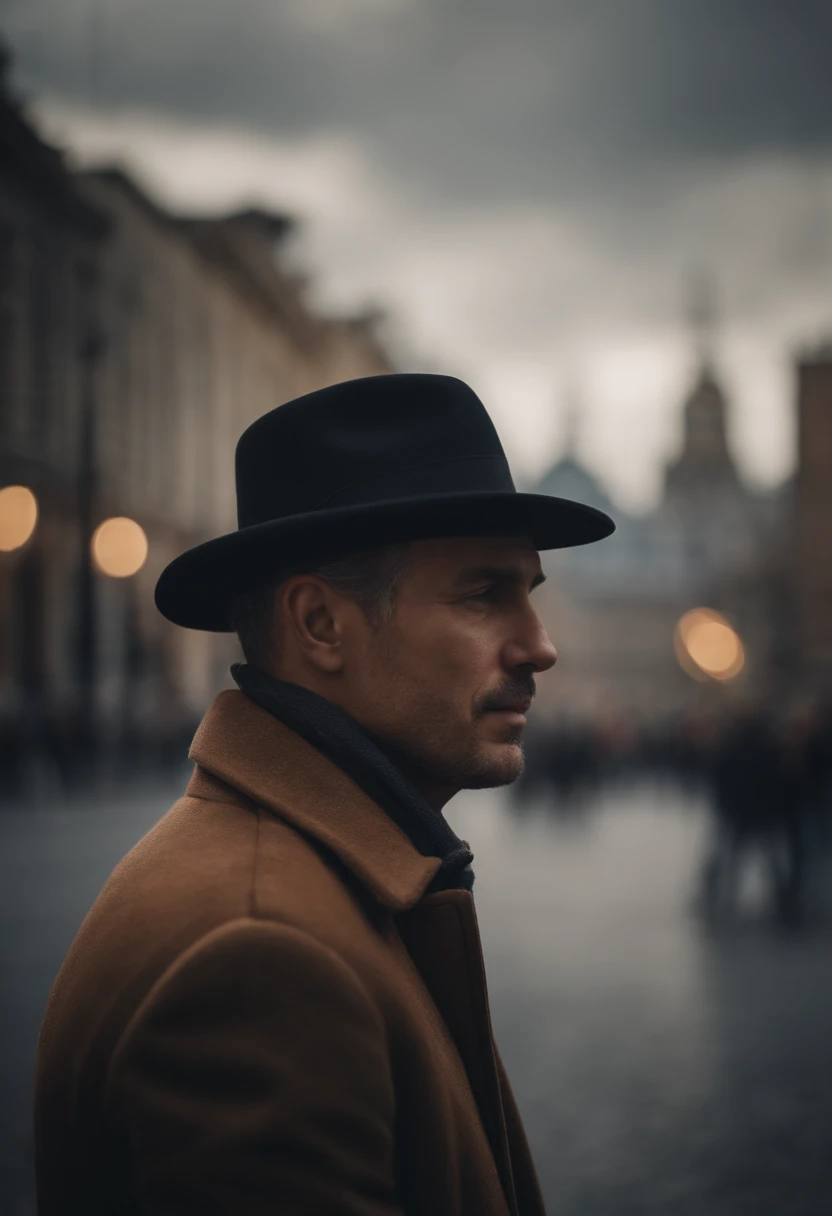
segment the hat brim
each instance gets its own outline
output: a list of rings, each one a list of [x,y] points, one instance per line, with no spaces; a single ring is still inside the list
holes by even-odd
[[[236,597],[267,583],[299,560],[324,560],[380,545],[419,539],[459,536],[510,535],[527,536],[539,551],[583,545],[602,539],[615,531],[615,524],[604,512],[584,504],[543,494],[462,492],[317,511],[247,527],[208,541],[184,552],[165,568],[156,584],[155,601],[160,612],[173,623],[200,631],[232,632],[232,606]]]

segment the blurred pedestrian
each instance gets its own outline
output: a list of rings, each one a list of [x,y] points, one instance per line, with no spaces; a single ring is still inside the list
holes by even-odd
[[[756,852],[765,862],[774,912],[780,921],[793,926],[801,919],[805,868],[802,831],[803,777],[801,762],[764,712],[758,709],[744,708],[715,749],[711,775],[717,830],[713,846],[704,866],[702,895],[705,910],[713,915],[735,910],[740,876],[748,859]]]

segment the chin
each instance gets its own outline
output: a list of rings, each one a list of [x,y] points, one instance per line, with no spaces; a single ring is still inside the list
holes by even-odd
[[[467,738],[461,747],[449,749],[445,738],[440,742],[431,740],[431,745],[416,746],[398,741],[393,745],[395,750],[415,768],[430,776],[435,781],[458,790],[492,788],[511,784],[523,774],[525,761],[518,730],[514,736],[498,742]]]
[[[474,789],[494,788],[512,784],[523,774],[525,763],[523,751],[519,742],[509,742],[503,744],[491,745],[488,749],[489,755],[479,757],[470,767],[470,771],[465,775],[459,788]]]

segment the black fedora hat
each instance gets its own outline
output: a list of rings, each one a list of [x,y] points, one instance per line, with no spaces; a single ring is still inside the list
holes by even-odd
[[[300,561],[324,560],[378,545],[431,537],[491,535],[527,535],[539,550],[581,545],[607,537],[616,528],[609,516],[590,506],[555,497],[517,492],[498,435],[483,404],[469,386],[450,376],[400,373],[361,378],[329,386],[275,408],[251,424],[237,442],[235,462],[239,529],[185,551],[165,568],[156,585],[155,602],[163,616],[182,626],[209,631],[232,631],[232,605],[237,596],[267,583]]]

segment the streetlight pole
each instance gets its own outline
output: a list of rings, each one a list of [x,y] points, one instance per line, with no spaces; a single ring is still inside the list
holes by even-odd
[[[106,519],[94,531],[89,549],[96,572],[111,580],[124,583],[120,599],[122,651],[120,667],[121,685],[121,720],[118,741],[125,759],[131,755],[134,729],[140,716],[136,702],[143,666],[143,651],[137,595],[136,576],[147,558],[148,548],[147,536],[141,526],[130,517],[119,516]]]
[[[96,407],[97,369],[104,350],[104,339],[98,330],[94,298],[97,279],[95,268],[91,262],[84,262],[79,269],[78,276],[83,299],[84,326],[78,351],[81,368],[81,415],[77,489],[79,547],[76,659],[76,674],[78,690],[78,725],[79,743],[85,759],[90,759],[94,749],[96,724],[95,709],[97,674],[97,622],[95,580],[90,541],[94,528],[98,488]]]

